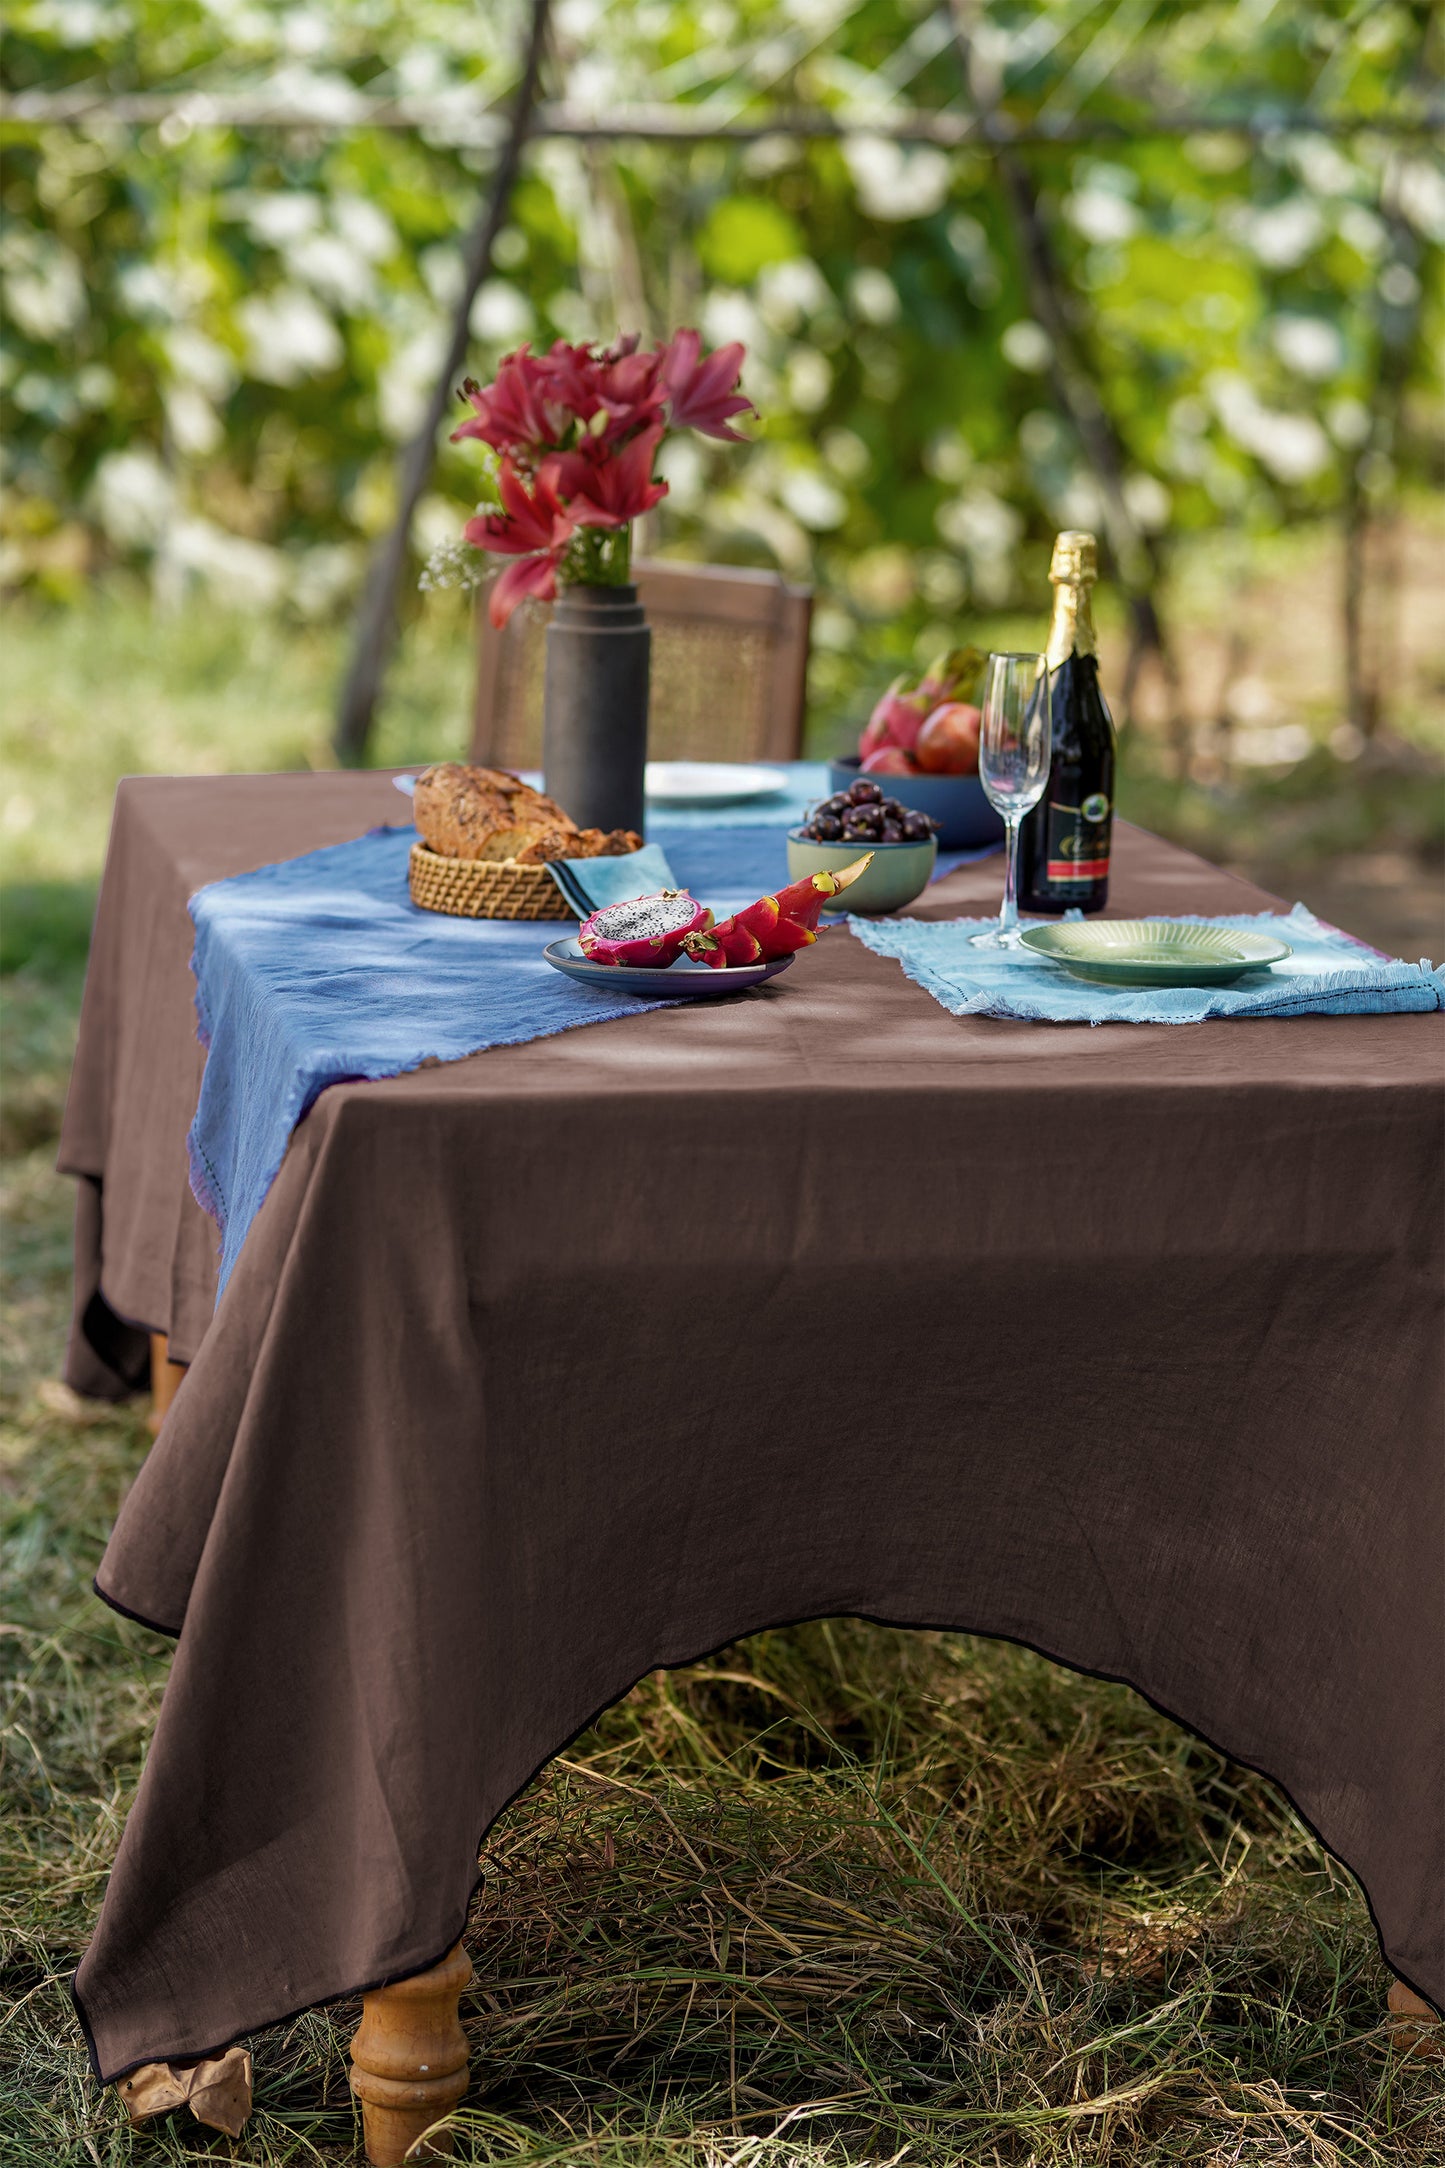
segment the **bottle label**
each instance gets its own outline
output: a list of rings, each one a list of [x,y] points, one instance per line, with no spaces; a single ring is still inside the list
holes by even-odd
[[[1112,804],[1106,793],[1094,792],[1077,805],[1048,802],[1046,877],[1050,884],[1090,884],[1107,879],[1109,871]]]

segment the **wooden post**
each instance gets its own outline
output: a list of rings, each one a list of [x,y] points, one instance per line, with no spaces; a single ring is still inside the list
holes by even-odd
[[[1445,2022],[1432,2007],[1397,1978],[1392,1982],[1387,1999],[1391,2020],[1391,2035],[1394,2046],[1401,2052],[1431,2059],[1445,2059]]]
[[[151,1375],[153,1406],[148,1425],[152,1435],[157,1435],[188,1367],[169,1360],[167,1336],[153,1332],[150,1337],[151,1359]]]
[[[467,2044],[458,2019],[458,2000],[473,1974],[470,1963],[460,1942],[440,1963],[425,1972],[365,1995],[362,2021],[352,2041],[351,2087],[362,2100],[366,2155],[373,2168],[398,2168],[423,2131],[460,2101],[468,2082]],[[413,2158],[435,2158],[452,2150],[446,2132]]]

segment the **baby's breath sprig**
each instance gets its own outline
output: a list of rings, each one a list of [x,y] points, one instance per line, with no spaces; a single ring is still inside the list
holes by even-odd
[[[419,590],[425,593],[447,591],[474,592],[484,581],[487,571],[485,555],[462,538],[458,537],[442,543],[434,549],[421,570],[418,582]]]

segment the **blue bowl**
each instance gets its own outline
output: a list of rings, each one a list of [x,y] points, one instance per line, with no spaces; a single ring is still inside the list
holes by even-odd
[[[980,847],[1004,839],[1003,819],[991,806],[977,777],[938,775],[879,775],[872,778],[885,794],[910,809],[926,813],[939,823],[938,846],[945,851]],[[830,791],[846,791],[861,773],[859,758],[852,756],[829,763]]]

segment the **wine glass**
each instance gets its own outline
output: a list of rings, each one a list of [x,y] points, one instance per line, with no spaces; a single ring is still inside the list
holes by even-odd
[[[1016,895],[1018,834],[1020,819],[1038,803],[1048,780],[1051,752],[1051,679],[1045,656],[1032,653],[993,653],[987,658],[980,739],[979,775],[986,797],[1003,818],[1006,826],[1006,867],[1004,895],[997,927],[972,937],[972,945],[988,949],[1017,949],[1020,945]]]

